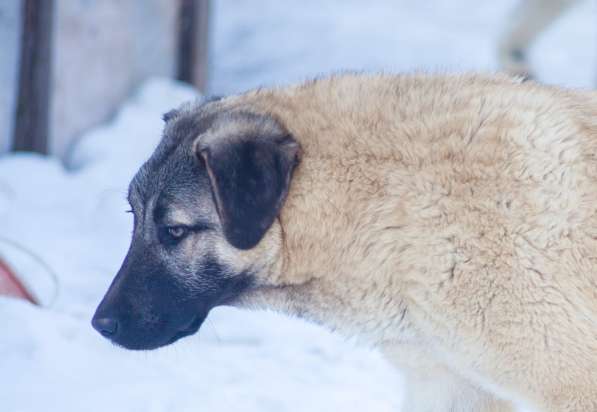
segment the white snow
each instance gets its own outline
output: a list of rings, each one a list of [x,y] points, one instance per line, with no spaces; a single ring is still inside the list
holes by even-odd
[[[70,155],[65,168],[57,159],[30,155],[7,155],[0,158],[0,237],[16,240],[41,256],[56,271],[60,285],[58,296],[50,307],[42,309],[14,299],[0,298],[0,412],[141,411],[145,412],[188,411],[398,411],[403,392],[400,376],[383,361],[380,355],[309,324],[270,313],[253,313],[224,308],[214,310],[199,334],[160,351],[136,353],[114,347],[92,330],[89,319],[126,253],[132,224],[125,200],[127,182],[159,141],[162,125],[161,114],[181,102],[198,97],[188,87],[163,79],[154,79],[133,95],[110,123],[84,135]],[[346,69],[391,71],[495,69],[494,44],[513,1],[479,2],[472,0],[439,1],[343,0],[324,1],[228,0],[215,2],[212,92],[226,94],[261,85],[288,83],[324,73]],[[533,50],[532,59],[542,80],[578,87],[590,87],[597,78],[595,48],[594,3],[584,2],[558,22]],[[36,286],[41,269],[27,269],[27,281]],[[14,253],[0,239],[0,254]]]
[[[216,14],[215,29],[214,65],[212,75],[213,92],[230,93],[262,85],[285,84],[344,69],[401,72],[417,70],[431,71],[497,70],[496,43],[517,0],[482,1],[468,0],[333,0],[289,0],[228,0],[213,2]],[[576,5],[544,33],[530,53],[531,63],[542,81],[576,87],[594,87],[597,83],[597,23],[597,2],[585,0]]]

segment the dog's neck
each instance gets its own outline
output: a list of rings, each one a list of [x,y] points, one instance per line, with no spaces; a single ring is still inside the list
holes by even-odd
[[[379,341],[386,337],[380,337],[380,328],[398,332],[405,317],[405,305],[400,296],[396,296],[396,287],[392,288],[392,296],[387,295],[391,281],[396,282],[395,271],[401,268],[392,261],[399,257],[394,248],[388,249],[384,239],[390,240],[387,217],[393,210],[390,206],[383,206],[384,198],[377,192],[383,189],[375,183],[354,185],[352,164],[347,164],[344,171],[337,165],[330,165],[328,159],[312,157],[296,171],[293,185],[284,207],[269,236],[276,236],[280,246],[275,258],[268,267],[269,272],[265,277],[270,283],[254,289],[243,300],[248,307],[271,309],[307,319],[349,336],[366,335],[366,339]],[[379,325],[381,310],[392,325]],[[335,170],[347,179],[334,178],[330,173]]]
[[[401,295],[402,274],[412,270],[413,257],[419,253],[420,231],[411,218],[411,212],[418,206],[416,190],[422,190],[411,182],[411,170],[399,167],[406,160],[417,165],[416,151],[410,154],[413,159],[406,159],[398,143],[390,144],[383,131],[397,129],[399,122],[410,117],[410,113],[396,113],[395,96],[388,84],[391,79],[380,79],[371,89],[364,90],[349,79],[338,85],[332,79],[317,89],[310,86],[267,92],[258,92],[246,98],[248,107],[271,115],[278,119],[302,147],[303,157],[293,176],[288,196],[277,221],[270,231],[279,237],[279,252],[266,277],[270,283],[252,292],[245,300],[249,306],[273,309],[304,317],[350,334],[353,329],[363,331],[388,325],[370,325],[372,319],[388,318],[399,322],[404,318],[404,301]],[[341,93],[345,98],[330,105],[330,97]],[[384,129],[377,134],[370,131],[379,129],[379,124],[385,124]],[[403,207],[409,201],[413,207]]]

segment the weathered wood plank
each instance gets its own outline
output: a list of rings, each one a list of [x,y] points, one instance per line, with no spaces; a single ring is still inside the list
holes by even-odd
[[[19,85],[15,119],[13,150],[17,151],[33,151],[46,154],[48,150],[49,111],[52,46],[52,28],[54,4],[54,0],[22,0],[22,28],[19,70]]]
[[[209,0],[180,0],[179,13],[179,23],[177,69],[177,79],[192,84],[202,92],[205,92],[208,78],[208,43],[210,8]]]

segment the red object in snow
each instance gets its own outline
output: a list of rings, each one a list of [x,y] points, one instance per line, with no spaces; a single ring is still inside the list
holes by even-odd
[[[27,300],[33,304],[37,304],[37,303],[33,296],[28,291],[25,286],[21,283],[16,275],[10,267],[4,262],[0,259],[0,295],[6,295],[15,297]]]

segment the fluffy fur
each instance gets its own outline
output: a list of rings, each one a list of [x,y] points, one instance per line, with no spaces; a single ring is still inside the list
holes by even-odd
[[[511,411],[516,402],[544,411],[597,411],[597,94],[519,82],[503,76],[346,75],[316,80],[297,87],[259,90],[215,102],[219,110],[241,110],[274,117],[302,147],[301,163],[294,172],[288,196],[279,216],[256,248],[234,253],[235,265],[257,265],[262,269],[256,276],[261,287],[243,295],[238,305],[256,308],[270,308],[303,317],[381,349],[410,379],[406,411]]]

